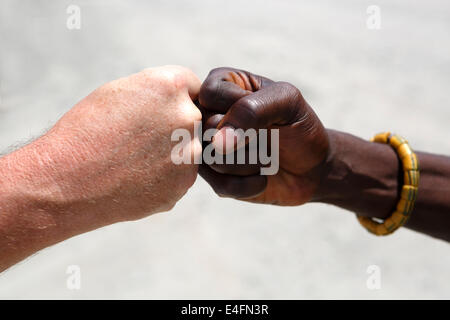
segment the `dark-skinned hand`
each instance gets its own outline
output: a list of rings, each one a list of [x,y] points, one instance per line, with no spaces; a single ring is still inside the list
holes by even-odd
[[[230,197],[251,202],[282,205],[299,205],[311,200],[320,182],[325,160],[329,152],[329,140],[327,132],[319,119],[297,88],[287,82],[278,82],[241,70],[230,68],[218,68],[211,71],[201,87],[199,98],[200,108],[203,114],[204,129],[212,128],[223,129],[214,136],[213,140],[222,139],[225,146],[225,130],[240,129],[279,129],[279,171],[274,175],[260,175],[260,165],[242,164],[226,164],[200,165],[199,174],[209,183],[217,194],[223,197]],[[230,151],[235,153],[238,145],[234,144],[234,149]],[[224,148],[223,153],[228,152]]]

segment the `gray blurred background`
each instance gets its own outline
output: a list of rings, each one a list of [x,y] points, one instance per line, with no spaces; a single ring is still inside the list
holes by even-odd
[[[414,149],[450,154],[450,2],[445,0],[413,1],[364,1],[360,0],[332,1],[210,1],[84,1],[0,0],[0,150],[37,136],[77,102],[101,84],[151,66],[178,64],[192,68],[202,80],[212,67],[233,65],[274,79],[290,81],[301,89],[326,126],[350,132],[365,138],[384,130],[393,130],[407,137]],[[314,204],[290,208],[256,205],[218,198],[201,178],[172,211],[135,222],[118,224],[76,237],[39,253],[0,275],[0,298],[60,298],[64,299],[97,298],[253,298],[257,299],[374,298],[450,298],[450,244],[403,229],[388,238],[377,238],[367,233],[357,222],[353,214],[327,205]],[[67,8],[72,3],[81,8],[81,30],[69,30],[66,26]],[[69,290],[66,285],[68,265],[78,265],[81,269],[81,290]],[[378,5],[381,10],[381,30],[371,30],[366,27],[368,5]],[[378,265],[381,271],[381,290],[369,290],[366,285],[369,265]]]

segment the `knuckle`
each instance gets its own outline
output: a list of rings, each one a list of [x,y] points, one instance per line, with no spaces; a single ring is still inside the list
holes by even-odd
[[[187,80],[188,76],[193,72],[185,67],[173,65],[164,66],[155,68],[148,68],[141,71],[140,73],[144,78],[146,80],[156,81],[161,88],[171,91],[183,89],[188,86]]]
[[[170,211],[175,207],[177,202],[176,201],[169,203],[167,206],[166,211]]]
[[[202,84],[200,88],[199,99],[200,104],[204,106],[208,106],[208,104],[214,101],[217,96],[220,85],[220,81],[215,81],[215,79],[209,78],[207,78],[205,82]]]
[[[201,121],[202,119],[202,114],[200,110],[193,104],[189,102],[189,103],[186,107],[188,111],[188,118],[189,122],[196,121]]]
[[[166,72],[174,74],[183,74],[187,72],[191,72],[189,69],[181,66],[175,65],[165,65],[163,66],[147,68],[146,68],[141,71],[141,73],[144,73],[152,75]]]
[[[213,68],[209,73],[209,75],[213,75],[221,73],[226,73],[232,71],[236,70],[235,69],[227,67],[216,67],[218,68]]]
[[[242,102],[241,107],[242,107],[248,110],[255,111],[259,108],[261,102],[262,101],[251,96],[249,96],[241,100]]]
[[[233,196],[235,192],[235,188],[236,186],[233,180],[224,180],[217,188],[216,193],[221,197],[233,197]]]
[[[215,192],[219,197],[224,198],[228,198],[229,196],[223,189],[222,187],[217,187],[215,188],[214,189]]]
[[[194,105],[192,104],[191,103],[189,107],[191,111],[191,120],[196,121],[201,121],[202,119],[202,114],[200,110]]]
[[[214,101],[215,97],[217,97],[221,88],[221,84],[227,74],[231,72],[235,72],[236,70],[232,68],[226,67],[219,67],[211,70],[202,85],[200,91],[200,102],[205,103],[209,101]]]
[[[279,90],[282,94],[280,96],[282,100],[284,100],[287,105],[287,111],[289,122],[296,121],[305,116],[305,105],[306,103],[299,89],[293,85],[287,82],[278,82],[277,85],[281,89]]]
[[[168,85],[166,86],[172,87],[181,86],[183,81],[183,77],[178,73],[171,69],[163,69],[165,70],[161,70],[158,74],[158,79],[161,83],[163,85]]]
[[[299,98],[301,97],[302,99],[302,94],[300,90],[295,86],[292,84],[288,82],[280,81],[281,82],[277,82],[277,85],[285,91],[288,95],[293,96]]]
[[[258,110],[260,109],[261,101],[250,96],[249,96],[239,100],[236,104],[236,110],[239,112],[240,116],[239,118],[254,122],[256,124],[258,124]]]
[[[161,212],[167,212],[172,210],[175,206],[177,202],[176,200],[170,200],[166,202],[161,204],[158,211]]]
[[[224,182],[220,182],[222,183],[217,183],[211,184],[212,187],[214,192],[220,197],[226,197],[225,193]]]
[[[176,112],[174,112],[172,120],[177,125],[190,130],[195,130],[194,126],[196,122],[200,122],[202,119],[202,114],[200,110],[196,106],[190,102],[186,102],[179,104],[176,108]]]
[[[96,91],[102,93],[113,93],[117,91],[121,86],[120,79],[116,80],[114,80],[104,84],[97,89]]]

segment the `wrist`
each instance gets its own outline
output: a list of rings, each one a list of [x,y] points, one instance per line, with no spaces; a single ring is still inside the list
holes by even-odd
[[[396,205],[402,184],[401,165],[395,151],[387,145],[369,142],[348,134],[332,130],[327,130],[330,142],[329,154],[325,163],[320,182],[314,201],[332,204],[365,216],[383,218],[388,217]]]
[[[319,186],[314,197],[314,201],[333,204],[338,199],[349,199],[352,193],[350,181],[352,173],[351,163],[347,160],[348,158],[345,154],[347,149],[344,134],[334,130],[326,129],[329,139],[329,148],[327,156],[322,168]]]

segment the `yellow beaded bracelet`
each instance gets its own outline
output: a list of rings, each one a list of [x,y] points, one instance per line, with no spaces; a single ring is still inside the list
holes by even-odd
[[[412,212],[417,195],[419,182],[419,166],[417,157],[405,139],[397,135],[393,135],[389,132],[384,132],[376,135],[371,141],[378,143],[390,144],[392,148],[396,151],[401,161],[404,174],[404,179],[399,202],[398,202],[395,210],[390,217],[380,222],[368,217],[358,216],[357,217],[362,226],[363,226],[370,232],[378,236],[391,234],[400,227],[405,224]]]

